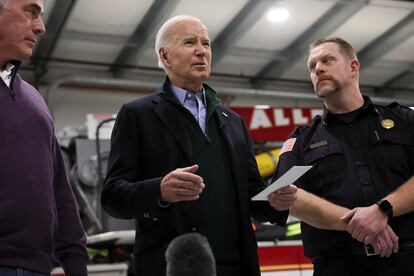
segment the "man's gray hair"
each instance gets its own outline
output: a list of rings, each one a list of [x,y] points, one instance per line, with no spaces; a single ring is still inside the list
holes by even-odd
[[[3,8],[8,8],[10,3],[10,0],[0,0],[0,7]]]
[[[160,48],[164,48],[168,49],[170,45],[171,40],[170,42],[171,37],[170,33],[171,27],[180,21],[186,19],[190,19],[198,21],[202,24],[200,19],[197,18],[193,16],[185,15],[178,15],[171,18],[164,23],[160,28],[156,36],[155,45],[155,50],[157,55],[158,61],[158,67],[164,69],[165,71],[164,63],[163,65],[159,52]]]

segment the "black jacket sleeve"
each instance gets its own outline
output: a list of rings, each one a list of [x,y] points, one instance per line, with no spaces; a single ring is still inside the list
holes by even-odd
[[[111,148],[109,157],[107,174],[103,190],[101,196],[101,202],[104,210],[112,216],[117,218],[128,219],[144,217],[147,212],[153,214],[159,212],[160,184],[162,177],[147,179],[143,179],[140,173],[140,161],[139,157],[141,149],[138,121],[136,119],[137,114],[134,112],[134,108],[127,105],[124,105],[119,112],[117,118],[112,134],[111,141]]]

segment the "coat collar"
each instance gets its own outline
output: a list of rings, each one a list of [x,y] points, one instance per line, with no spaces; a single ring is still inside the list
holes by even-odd
[[[171,87],[171,83],[168,77],[169,76],[167,76],[164,81],[163,85],[162,86],[159,90],[158,92],[161,97],[176,103],[180,104],[173,92],[172,93]],[[205,83],[203,83],[203,86],[205,90],[206,97],[207,107],[215,107],[220,104],[220,100],[217,98],[215,90],[212,87]]]
[[[372,112],[376,114],[378,114],[378,112],[376,109],[374,104],[371,99],[367,96],[363,95],[364,103],[362,107],[360,107],[358,113],[362,113],[360,114],[367,112],[367,113]],[[323,114],[321,115],[322,121],[324,125],[328,125],[334,122],[337,118],[337,117],[324,106],[323,109]]]
[[[185,128],[184,123],[178,113],[178,108],[185,108],[180,103],[171,90],[171,82],[167,76],[162,86],[157,93],[159,97],[153,101],[155,112],[164,125],[175,139],[189,160],[191,160],[192,155],[190,138]],[[227,120],[224,120],[225,116],[223,113],[229,116],[228,114],[217,110],[221,110],[220,106],[220,101],[216,96],[216,92],[208,84],[203,84],[206,94],[207,110],[206,121],[215,113],[217,114],[220,126],[227,126]]]

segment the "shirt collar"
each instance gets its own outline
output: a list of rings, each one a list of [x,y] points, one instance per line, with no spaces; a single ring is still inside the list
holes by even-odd
[[[16,60],[12,60],[7,63],[5,71],[6,70],[8,69],[12,71],[11,74],[12,72],[12,77],[14,77],[14,76],[17,72],[20,67],[21,63],[21,62]]]
[[[0,76],[1,78],[8,87],[12,86],[11,85],[11,82],[13,75],[14,70],[13,70],[15,66],[11,63],[7,63],[5,69],[1,71],[0,72]]]
[[[8,63],[6,66],[6,70],[9,69],[11,70],[10,74],[4,75],[6,76],[10,76],[10,83],[9,87],[12,89],[14,81],[16,77],[16,76],[21,64],[21,62],[17,60],[13,60],[9,62]]]
[[[181,104],[184,105],[188,97],[189,93],[193,94],[194,96],[194,93],[181,88],[171,84],[171,89],[173,93]],[[202,101],[204,105],[206,104],[205,93],[205,89],[206,88],[202,87],[202,91],[197,93],[195,93],[195,96],[202,100]]]
[[[16,66],[12,63],[7,63],[5,70],[3,70],[3,72],[6,71],[10,72],[8,73],[11,74],[12,72],[11,73],[12,69]]]
[[[16,66],[14,64],[9,62],[8,64],[7,62],[5,69],[0,71],[3,78],[4,77],[8,76],[12,77],[11,76],[13,72],[13,68]]]
[[[369,112],[373,112],[377,114],[378,114],[378,111],[376,109],[374,104],[371,99],[367,96],[364,96],[363,94],[364,103],[359,112],[364,112],[362,113]],[[326,106],[324,106],[323,109],[323,113],[321,117],[324,125],[327,125],[331,123],[335,120],[337,119],[337,118],[334,113],[333,113],[326,108]]]

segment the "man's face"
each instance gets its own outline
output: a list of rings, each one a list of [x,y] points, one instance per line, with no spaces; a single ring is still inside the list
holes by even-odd
[[[160,54],[168,73],[170,79],[174,84],[184,88],[193,87],[201,87],[202,83],[209,77],[211,70],[211,49],[209,36],[205,27],[198,21],[191,19],[184,19],[172,26],[169,33],[170,35],[170,44],[167,49],[161,49]]]
[[[43,11],[43,0],[10,0],[8,7],[0,8],[0,66],[4,66],[8,62],[12,60],[27,60],[31,55],[36,42],[37,36],[45,32],[45,27],[41,18]]]
[[[328,42],[317,46],[311,50],[308,60],[308,66],[315,93],[321,98],[325,98],[342,90],[351,80],[351,60],[343,56],[340,51],[339,47],[336,43]]]

